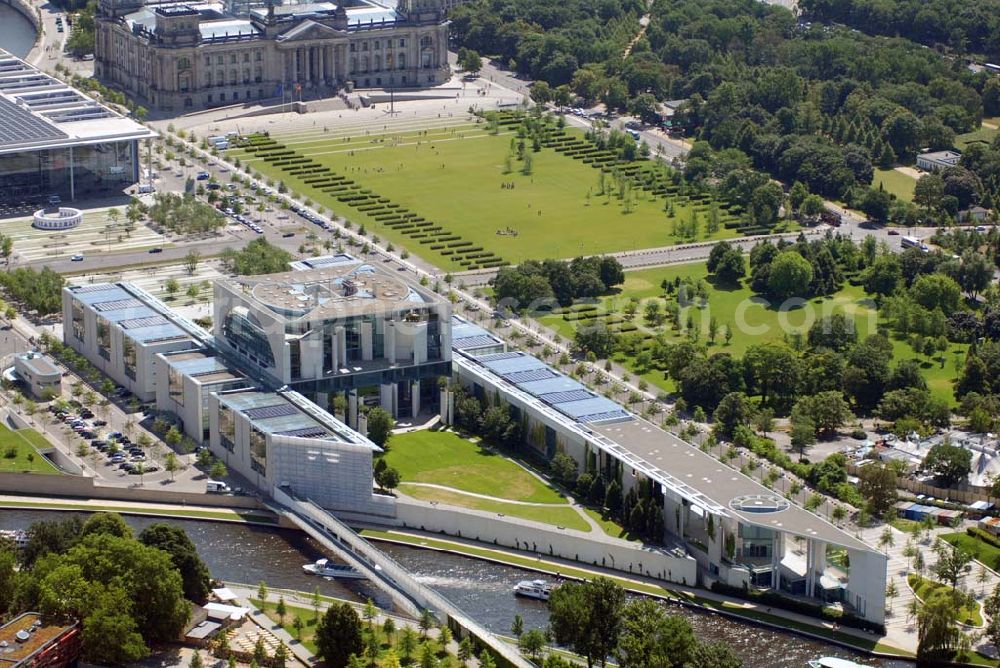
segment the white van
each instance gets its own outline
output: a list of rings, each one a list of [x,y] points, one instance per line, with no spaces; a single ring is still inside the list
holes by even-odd
[[[218,493],[223,494],[231,491],[230,487],[225,483],[220,481],[208,480],[206,483],[206,493]]]

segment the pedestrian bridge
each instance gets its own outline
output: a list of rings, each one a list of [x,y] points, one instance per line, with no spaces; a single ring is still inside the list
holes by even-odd
[[[448,624],[457,637],[471,636],[478,646],[487,646],[498,660],[498,666],[513,668],[533,668],[534,664],[522,657],[517,649],[503,641],[471,618],[445,597],[419,581],[401,565],[355,532],[329,512],[311,501],[294,498],[286,490],[274,489],[274,501],[266,503],[272,511],[291,522],[318,542],[326,549],[363,574],[374,584],[389,594],[398,608],[417,619],[424,609],[428,610],[442,623]]]

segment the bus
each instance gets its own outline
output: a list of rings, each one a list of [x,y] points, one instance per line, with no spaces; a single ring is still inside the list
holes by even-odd
[[[901,243],[902,247],[906,248],[911,247],[920,248],[922,244],[920,240],[915,237],[909,236],[903,236],[901,239]]]

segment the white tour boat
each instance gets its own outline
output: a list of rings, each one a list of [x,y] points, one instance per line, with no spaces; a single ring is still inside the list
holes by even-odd
[[[518,582],[514,589],[515,595],[546,601],[548,601],[553,590],[553,586],[544,580],[527,580]]]
[[[862,664],[846,659],[835,657],[823,657],[808,661],[809,668],[871,668]]]
[[[347,565],[334,563],[323,557],[312,564],[305,564],[302,568],[307,573],[322,577],[333,578],[356,579],[364,579],[365,577],[362,573]]]

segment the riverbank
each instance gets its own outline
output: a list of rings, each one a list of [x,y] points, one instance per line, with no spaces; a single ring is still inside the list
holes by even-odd
[[[71,511],[72,512],[114,512],[126,515],[130,515],[238,523],[274,527],[279,526],[277,517],[266,511],[256,510],[228,509],[209,506],[185,505],[181,507],[165,504],[134,502],[119,502],[103,500],[65,499],[55,501],[45,498],[0,495],[0,509]]]
[[[614,571],[592,567],[586,567],[541,557],[532,558],[501,548],[492,548],[457,539],[443,539],[409,531],[364,529],[359,533],[367,539],[450,553],[568,579],[582,580],[600,576],[607,577],[631,592],[653,597],[673,603],[720,614],[742,621],[778,630],[789,631],[815,640],[834,643],[846,648],[861,651],[876,657],[896,659],[912,659],[915,655],[906,649],[896,647],[875,636],[856,629],[837,627],[833,624],[791,612],[779,611],[749,602],[729,599],[704,590],[673,585],[668,587],[650,578],[624,577]]]

